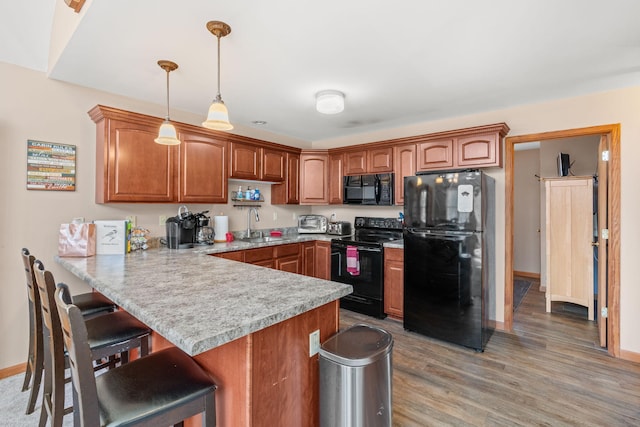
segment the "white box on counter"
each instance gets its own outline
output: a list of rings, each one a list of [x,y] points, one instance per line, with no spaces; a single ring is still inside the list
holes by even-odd
[[[128,220],[95,220],[94,222],[96,226],[96,255],[107,254],[125,254],[127,251],[127,226]]]

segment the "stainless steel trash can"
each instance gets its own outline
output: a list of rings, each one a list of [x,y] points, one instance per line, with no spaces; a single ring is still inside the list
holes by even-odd
[[[393,339],[390,333],[380,328],[362,324],[357,324],[335,335],[322,344],[319,358],[320,380],[320,427],[384,427],[391,426],[392,417],[391,396],[392,353]]]

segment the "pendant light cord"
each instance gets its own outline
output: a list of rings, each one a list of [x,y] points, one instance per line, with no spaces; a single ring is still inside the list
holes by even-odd
[[[167,88],[166,92],[167,104],[167,111],[166,120],[169,121],[169,76],[170,70],[167,69],[166,72],[166,84]]]
[[[220,84],[220,36],[218,33],[217,38],[217,66],[218,70],[217,75],[217,94],[216,98],[219,100],[221,99]]]

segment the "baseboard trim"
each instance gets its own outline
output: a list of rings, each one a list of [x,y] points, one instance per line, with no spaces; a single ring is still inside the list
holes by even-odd
[[[540,280],[540,273],[529,272],[519,271],[515,271],[514,269],[513,274],[515,276],[527,277],[530,278]]]
[[[493,329],[501,331],[505,331],[505,326],[504,322],[495,321],[491,320],[490,322],[493,322]]]
[[[621,359],[633,362],[640,363],[640,353],[632,352],[633,351],[623,350],[621,348],[620,353],[620,359]]]
[[[17,374],[22,373],[26,371],[26,363],[22,363],[22,364],[17,365],[6,368],[0,369],[0,379],[2,379],[13,376]]]

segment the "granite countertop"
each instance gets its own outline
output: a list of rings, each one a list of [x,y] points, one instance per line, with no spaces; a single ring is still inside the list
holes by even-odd
[[[199,249],[173,250],[162,248],[121,255],[99,255],[87,258],[69,258],[55,257],[56,262],[106,296],[188,354],[193,356],[333,301],[352,292],[352,286],[339,283],[228,260],[195,252]],[[237,242],[237,247],[227,243],[213,245],[209,250],[218,251],[242,250],[265,245]],[[279,243],[300,242],[296,239]],[[319,240],[310,236],[303,240]]]

